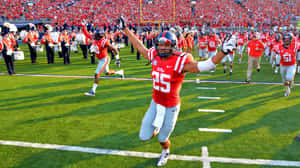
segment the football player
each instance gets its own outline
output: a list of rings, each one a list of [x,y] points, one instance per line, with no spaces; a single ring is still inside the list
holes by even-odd
[[[280,65],[281,63],[280,70],[282,79],[284,84],[286,88],[286,92],[285,92],[284,96],[289,96],[291,91],[292,85],[293,87],[294,78],[296,70],[296,53],[298,50],[298,43],[295,39],[293,42],[293,35],[290,33],[284,33],[282,40],[284,44],[279,47],[279,53],[281,58]]]
[[[235,37],[227,37],[221,48],[221,52],[216,53],[216,55],[205,61],[199,62],[195,62],[191,54],[183,52],[176,52],[177,40],[176,35],[168,31],[161,32],[155,40],[155,48],[147,49],[137,37],[126,26],[124,19],[122,17],[117,20],[120,27],[128,37],[131,42],[138,51],[150,62],[152,66],[153,92],[152,100],[150,106],[144,116],[140,130],[139,136],[141,141],[145,141],[149,140],[157,134],[158,134],[158,139],[162,148],[162,153],[156,166],[161,166],[167,163],[168,157],[170,153],[170,142],[169,138],[175,126],[180,109],[180,93],[182,82],[186,72],[196,73],[209,70],[216,67],[216,66],[227,54],[233,50],[233,46],[235,43]]]
[[[271,60],[275,60],[276,65],[274,73],[278,73],[278,71],[280,64],[280,55],[276,53],[279,53],[279,48],[282,44],[281,37],[281,33],[280,35],[279,33],[275,35],[275,39],[272,43],[271,59]]]
[[[223,58],[221,62],[224,68],[224,73],[226,73],[227,69],[227,64],[226,66],[227,59],[229,62],[230,67],[229,74],[230,75],[232,75],[233,64],[234,58],[234,51],[236,49],[236,45],[235,43],[234,50],[230,52],[229,51],[228,55],[227,55]],[[227,36],[229,36],[228,34]]]
[[[209,34],[208,41],[207,39],[208,45],[208,58],[211,58],[216,55],[217,51],[217,48],[218,44],[221,44],[221,42],[219,38],[218,37],[215,32],[211,31]],[[214,68],[209,72],[215,72],[215,68]]]
[[[238,39],[237,46],[238,44],[237,53],[239,56],[239,64],[240,64],[242,60],[242,56],[244,49],[244,48],[247,44],[247,35],[245,35],[245,32],[240,32],[240,35],[238,35]]]
[[[207,55],[207,38],[205,37],[203,32],[200,32],[199,35],[197,46],[199,50],[199,60],[201,61],[202,59],[206,59]]]
[[[111,45],[107,39],[105,39],[105,32],[97,29],[93,36],[88,32],[85,25],[86,25],[85,21],[82,21],[81,24],[82,29],[85,36],[90,39],[93,39],[94,43],[93,41],[91,52],[94,52],[96,56],[98,59],[98,64],[97,68],[95,72],[94,79],[93,87],[92,87],[91,91],[85,93],[85,95],[90,96],[95,96],[97,86],[98,86],[100,75],[103,71],[106,75],[111,75],[116,74],[120,75],[123,80],[124,76],[124,72],[123,70],[115,71],[109,70],[110,57],[109,56],[107,50],[109,49],[113,51],[117,56],[119,53],[117,49]]]

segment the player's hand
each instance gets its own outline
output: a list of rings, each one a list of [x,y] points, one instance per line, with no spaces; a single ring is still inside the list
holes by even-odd
[[[123,30],[126,28],[126,24],[125,20],[121,15],[121,17],[117,19],[117,23],[122,31]]]
[[[81,26],[85,26],[87,23],[88,22],[84,19],[82,19],[80,23]]]
[[[223,44],[221,46],[221,51],[226,55],[231,52],[232,52],[235,47],[236,49],[236,36],[234,35],[227,35],[224,40]]]

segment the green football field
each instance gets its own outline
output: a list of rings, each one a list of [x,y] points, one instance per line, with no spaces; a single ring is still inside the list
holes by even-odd
[[[149,168],[156,167],[157,158],[153,157],[148,158],[138,155],[123,155],[124,151],[159,154],[161,149],[156,137],[147,142],[139,142],[139,131],[142,119],[150,103],[152,94],[152,80],[132,80],[132,78],[150,78],[151,66],[146,66],[147,61],[142,57],[138,62],[135,55],[130,53],[129,48],[121,49],[121,67],[125,72],[125,80],[116,79],[101,79],[95,97],[86,97],[83,92],[89,91],[93,83],[93,78],[83,78],[82,76],[92,77],[97,65],[91,65],[89,60],[83,59],[80,51],[78,54],[71,53],[71,65],[64,65],[62,59],[55,55],[55,64],[47,65],[45,53],[39,53],[38,64],[31,65],[27,46],[21,45],[22,49],[25,53],[25,61],[15,61],[16,73],[21,74],[73,75],[74,77],[59,77],[17,76],[0,75],[0,168],[100,168]],[[263,168],[300,167],[300,142],[295,140],[295,136],[300,133],[300,87],[295,85],[289,97],[284,97],[285,88],[281,85],[271,84],[243,84],[215,82],[209,83],[201,81],[244,81],[246,77],[247,59],[245,55],[242,64],[237,64],[237,56],[232,76],[223,73],[223,68],[219,64],[215,73],[205,72],[200,74],[187,74],[185,79],[199,79],[201,83],[189,82],[184,82],[181,93],[181,109],[175,129],[170,138],[171,142],[171,154],[178,156],[176,160],[169,160],[165,167],[194,168],[207,168],[207,163],[213,168]],[[261,72],[253,71],[252,82],[281,82],[280,74],[274,74],[270,64],[263,58]],[[76,151],[68,151],[63,148],[59,150],[53,149],[44,144],[55,144],[106,150],[106,154],[96,154],[92,152]],[[200,132],[198,128],[230,129],[233,133],[209,132]],[[203,147],[207,147],[208,151],[207,158],[211,159],[216,158],[224,161],[199,161],[204,154]],[[260,159],[266,160],[260,165],[239,163],[243,159],[253,161]],[[24,147],[15,141],[31,143],[39,143],[42,147]],[[224,110],[224,113],[198,112],[198,109],[215,109]],[[7,73],[4,61],[0,59],[0,73]],[[221,97],[215,100],[198,99],[197,96],[210,97]],[[183,155],[197,158],[194,160],[184,161]],[[118,70],[117,66],[111,61],[110,69]],[[13,141],[13,145],[3,145],[3,142]],[[295,82],[300,84],[300,76],[296,75]],[[271,163],[279,163],[283,166],[270,166]],[[208,87],[217,89],[197,89],[197,87]]]

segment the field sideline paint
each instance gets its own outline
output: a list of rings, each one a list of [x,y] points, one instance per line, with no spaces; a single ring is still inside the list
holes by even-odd
[[[124,156],[131,157],[154,158],[158,158],[161,153],[138,152],[134,151],[125,151],[109,149],[94,148],[75,146],[62,145],[50,144],[30,143],[28,142],[14,141],[0,140],[0,145],[5,145],[25,147],[48,149],[65,151],[69,151],[89,153],[97,154],[112,155]],[[175,155],[171,154],[169,157],[170,160],[194,161],[203,162],[207,162],[230,163],[238,164],[257,165],[266,165],[275,166],[296,167],[300,167],[300,162],[298,161],[275,160],[255,159],[234,158],[216,157],[201,156],[201,157],[197,156],[179,155]]]
[[[90,76],[72,75],[58,75],[40,74],[14,74],[17,76],[29,76],[46,77],[53,77],[70,78],[89,78],[93,79],[94,77],[95,76]],[[225,83],[236,84],[246,84],[246,82],[244,81],[227,81],[209,80],[202,80],[199,82],[204,83],[222,83],[227,84]],[[283,85],[283,83],[275,82],[249,82],[251,83],[246,85],[250,85],[253,84],[260,85]],[[122,80],[143,80],[152,81],[152,79],[150,78],[137,78],[129,77],[131,78],[126,78],[126,74],[125,73],[125,78]],[[118,77],[114,76],[116,77],[99,77],[102,79],[120,79],[122,78]],[[195,80],[182,80],[185,82],[195,82]],[[300,83],[294,83],[294,86],[300,86]],[[0,73],[0,75],[8,75],[8,73]]]

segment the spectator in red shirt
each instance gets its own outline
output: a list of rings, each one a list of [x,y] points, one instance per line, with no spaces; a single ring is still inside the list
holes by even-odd
[[[249,40],[248,47],[248,66],[247,77],[246,82],[249,83],[251,79],[251,76],[253,67],[254,65],[256,69],[259,73],[260,69],[260,63],[261,57],[263,54],[264,49],[264,45],[259,39],[259,35],[258,33],[254,33],[250,42]]]

